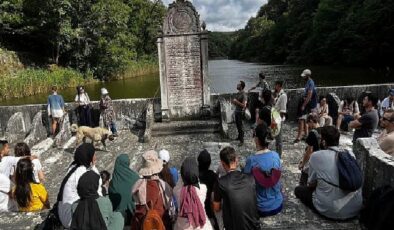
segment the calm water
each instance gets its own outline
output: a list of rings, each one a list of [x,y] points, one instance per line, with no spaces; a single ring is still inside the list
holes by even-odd
[[[245,81],[247,90],[256,84],[258,80],[258,73],[262,71],[266,74],[268,82],[272,85],[277,80],[283,80],[285,83],[285,88],[298,88],[303,87],[304,83],[299,75],[306,66],[276,65],[268,65],[252,63],[248,63],[234,60],[213,60],[209,62],[209,73],[211,84],[211,93],[228,93],[236,91],[236,84],[241,80]],[[331,67],[316,67],[309,67],[312,71],[313,78],[318,86],[332,86],[362,84],[372,84],[394,82],[394,77],[372,69]],[[99,82],[85,86],[91,100],[99,100],[100,88],[104,87],[108,89],[113,99],[130,98],[147,98],[155,96],[160,96],[159,87],[159,74],[147,75],[129,79],[109,82]],[[24,98],[1,101],[0,105],[16,105],[27,104],[46,103],[47,98],[47,94],[42,94]],[[69,88],[60,92],[67,102],[73,101],[75,97],[75,88]]]

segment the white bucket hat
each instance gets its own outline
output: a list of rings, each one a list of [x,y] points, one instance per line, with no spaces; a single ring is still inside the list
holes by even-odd
[[[161,172],[163,168],[163,162],[162,160],[158,158],[158,156],[157,152],[153,150],[149,150],[143,154],[143,165],[141,169],[139,170],[139,174],[142,176],[151,176],[157,174]]]
[[[105,95],[108,94],[108,90],[105,88],[101,88],[101,95]]]
[[[303,72],[301,73],[301,77],[304,77],[311,76],[312,72],[310,71],[312,70],[307,69],[303,70]]]
[[[170,160],[170,156],[169,151],[168,151],[164,149],[160,150],[159,154],[159,158],[165,162],[166,163],[168,163]]]

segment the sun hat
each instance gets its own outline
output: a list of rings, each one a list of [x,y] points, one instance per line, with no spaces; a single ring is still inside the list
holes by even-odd
[[[167,163],[170,161],[170,156],[169,151],[168,151],[164,149],[163,149],[159,151],[159,159],[163,160],[166,164]]]
[[[307,69],[303,70],[303,71],[300,76],[303,77],[311,76],[312,72],[310,71],[312,70]]]
[[[394,88],[393,88],[389,90],[389,94],[390,96],[394,96]]]
[[[158,158],[158,156],[157,152],[153,150],[149,150],[143,154],[143,162],[142,167],[139,171],[139,174],[142,176],[151,176],[160,173],[163,168],[163,162],[162,160]]]
[[[101,88],[101,94],[104,95],[108,94],[108,90],[105,88]]]

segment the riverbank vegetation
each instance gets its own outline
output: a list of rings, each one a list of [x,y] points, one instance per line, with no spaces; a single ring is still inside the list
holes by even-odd
[[[70,68],[65,68],[53,67],[49,69],[39,69],[29,68],[23,69],[11,74],[0,76],[0,101],[12,98],[17,98],[34,95],[42,93],[50,93],[50,86],[56,85],[60,89],[68,87],[75,87],[79,85],[83,85],[89,83],[90,79],[82,74],[75,70]]]
[[[318,64],[329,65],[338,64],[343,65],[393,67],[394,45],[394,1],[370,0],[268,0],[269,2],[261,7],[256,17],[250,18],[245,28],[237,32],[231,47],[230,57],[234,59],[275,63]]]
[[[0,2],[0,46],[10,50],[32,54],[40,60],[40,67],[50,64],[54,64],[68,68],[72,68],[82,73],[91,73],[97,78],[106,80],[118,75],[130,68],[137,68],[139,73],[145,73],[142,69],[156,57],[156,46],[155,39],[159,25],[161,25],[165,11],[163,3],[158,0],[89,0],[85,1],[73,0],[9,0]],[[29,60],[30,63],[37,60]],[[152,71],[152,65],[148,71]]]

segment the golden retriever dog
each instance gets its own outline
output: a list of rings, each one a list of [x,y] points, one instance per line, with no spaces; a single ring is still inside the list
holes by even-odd
[[[85,142],[86,138],[89,138],[95,146],[101,142],[104,147],[105,151],[106,150],[106,146],[105,142],[107,138],[108,139],[113,142],[114,138],[112,132],[107,129],[99,127],[93,128],[86,126],[82,126],[78,127],[76,124],[72,124],[71,127],[71,132],[76,134],[77,141],[76,142],[76,146],[80,145],[83,142]]]

